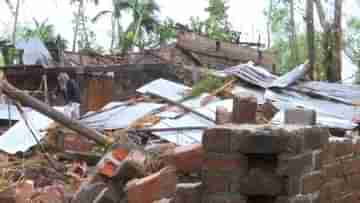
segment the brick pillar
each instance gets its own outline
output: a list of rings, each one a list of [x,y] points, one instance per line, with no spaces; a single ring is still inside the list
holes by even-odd
[[[220,106],[216,108],[216,124],[221,125],[228,123],[231,123],[231,119],[232,115],[230,111],[229,113],[225,107],[223,107]]]
[[[257,98],[249,94],[242,93],[241,95],[235,97],[233,102],[233,106],[232,119],[233,123],[241,124],[245,123],[252,124],[256,123],[257,100]]]
[[[318,161],[321,147],[328,142],[328,135],[327,130],[317,127],[291,126],[284,126],[280,127],[256,125],[242,125],[240,126],[230,125],[214,127],[206,131],[203,138],[203,146],[205,157],[202,173],[203,191],[203,203],[293,203],[300,202],[305,203],[310,202],[318,197],[319,165]]]

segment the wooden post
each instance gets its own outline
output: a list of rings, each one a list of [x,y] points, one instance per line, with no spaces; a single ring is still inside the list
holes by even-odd
[[[232,119],[233,123],[240,124],[248,123],[249,124],[255,124],[256,122],[257,102],[257,98],[250,94],[242,93],[242,94],[235,97],[234,99],[233,106]]]
[[[47,116],[55,121],[76,132],[81,136],[84,136],[100,144],[105,145],[110,144],[109,140],[104,137],[104,135],[94,130],[83,125],[79,122],[77,120],[73,120],[65,116],[65,115],[46,104],[33,97],[26,94],[22,91],[14,87],[6,81],[3,78],[0,82],[0,87],[3,93],[9,97],[25,105],[30,107],[39,112]]]
[[[45,74],[47,73],[43,74],[42,78],[44,86],[44,100],[46,104],[50,104],[49,95],[48,89],[48,85],[47,74]]]

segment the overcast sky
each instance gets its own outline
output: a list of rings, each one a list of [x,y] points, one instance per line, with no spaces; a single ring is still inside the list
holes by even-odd
[[[75,8],[69,5],[69,0],[21,0],[24,2],[20,10],[20,23],[25,24],[32,24],[32,18],[36,18],[39,22],[48,18],[49,23],[56,25],[56,32],[62,34],[71,44],[72,40],[72,21]],[[264,7],[267,7],[265,0],[228,0],[230,8],[228,12],[230,20],[236,30],[243,32],[243,39],[250,41],[257,41],[260,33],[265,41],[266,19],[263,14]],[[156,0],[159,4],[161,8],[161,18],[163,19],[168,16],[172,18],[177,22],[183,23],[187,23],[191,16],[198,16],[202,18],[206,17],[204,9],[207,5],[207,0]],[[104,18],[93,26],[97,36],[97,42],[106,48],[109,47],[111,23],[109,18]],[[4,1],[0,1],[0,33],[11,33],[12,25],[12,19],[9,11]],[[100,0],[100,5],[96,7],[94,6],[88,6],[87,10],[87,14],[91,17],[95,16],[99,11],[111,8],[111,0]],[[360,13],[355,5],[355,0],[345,0],[345,15],[349,15],[349,13]],[[129,21],[125,15],[123,22]]]

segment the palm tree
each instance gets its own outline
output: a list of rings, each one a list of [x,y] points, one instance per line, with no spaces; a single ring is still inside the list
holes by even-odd
[[[159,21],[156,15],[160,10],[159,5],[153,0],[129,0],[127,3],[127,7],[131,14],[132,14],[133,20],[128,27],[126,31],[124,36],[122,49],[123,53],[132,48],[136,46],[142,49],[146,46],[146,35],[154,31],[156,27],[159,23]]]
[[[76,14],[75,25],[74,31],[73,44],[72,51],[74,51],[76,50],[77,36],[78,38],[79,29],[81,25],[81,22],[84,22],[85,14],[85,3],[89,2],[94,4],[97,5],[99,4],[99,0],[70,0],[70,2],[71,4],[78,3],[78,10]]]
[[[120,38],[122,31],[122,27],[120,22],[121,16],[121,12],[126,9],[128,8],[128,4],[121,0],[113,0],[112,2],[113,6],[112,10],[104,10],[99,12],[92,20],[92,22],[96,22],[101,18],[107,15],[111,15],[112,28],[111,32],[111,41],[110,50],[113,51],[115,47],[114,47],[116,39],[120,40]]]
[[[153,0],[113,0],[113,10],[105,10],[100,12],[93,18],[93,22],[95,22],[101,17],[110,13],[112,17],[112,32],[111,49],[113,49],[115,44],[115,38],[118,38],[117,47],[121,47],[123,53],[137,45],[141,49],[145,47],[145,39],[146,35],[154,31],[157,24],[159,24],[159,20],[157,18],[156,13],[160,11],[158,4]],[[132,17],[132,21],[124,33],[121,28],[120,22],[121,14],[125,11],[130,13]]]

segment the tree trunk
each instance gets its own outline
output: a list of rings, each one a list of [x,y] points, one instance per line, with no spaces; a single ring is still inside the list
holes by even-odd
[[[15,13],[14,25],[13,29],[13,33],[12,40],[15,45],[16,42],[16,34],[17,30],[18,18],[20,10],[20,0],[17,0],[16,8]]]
[[[334,73],[335,79],[334,77],[335,81],[341,81],[342,65],[342,8],[343,0],[335,0],[335,11],[334,28],[333,26],[334,32],[334,57],[334,61],[332,64],[332,70],[335,74]]]
[[[112,14],[111,21],[112,24],[111,37],[110,52],[113,53],[115,39],[116,25],[117,27],[115,20],[116,22],[115,16],[114,18],[114,14]]]
[[[291,53],[292,59],[295,63],[295,65],[297,65],[299,57],[298,54],[297,38],[296,33],[296,27],[294,9],[294,0],[290,0],[289,2],[290,4],[290,8],[289,6],[290,12],[290,23],[289,21],[290,27],[290,41]]]
[[[140,16],[137,23],[135,32],[132,44],[132,46],[137,43],[137,39],[141,28],[143,17],[143,13],[141,12]]]
[[[272,20],[272,15],[273,5],[273,1],[271,0],[269,0],[269,8],[268,13],[267,28],[267,48],[270,48],[271,46],[271,36],[272,28],[271,30]]]
[[[6,3],[9,9],[9,11],[10,11],[12,16],[15,17],[16,13],[13,5],[10,0],[5,0]]]
[[[78,8],[78,10],[76,18],[76,22],[74,30],[73,44],[72,51],[74,52],[76,51],[76,47],[78,34],[80,23],[81,16],[83,4],[83,0],[80,0]]]
[[[314,7],[313,0],[307,0],[306,5],[306,21],[307,37],[308,57],[310,69],[309,73],[310,79],[314,79],[313,74],[314,76],[315,62],[316,57],[315,53],[315,49],[314,22]]]
[[[319,21],[325,33],[326,32],[329,30],[330,30],[330,23],[326,20],[325,13],[324,9],[322,5],[321,0],[314,0],[317,10],[318,15],[319,17]]]

